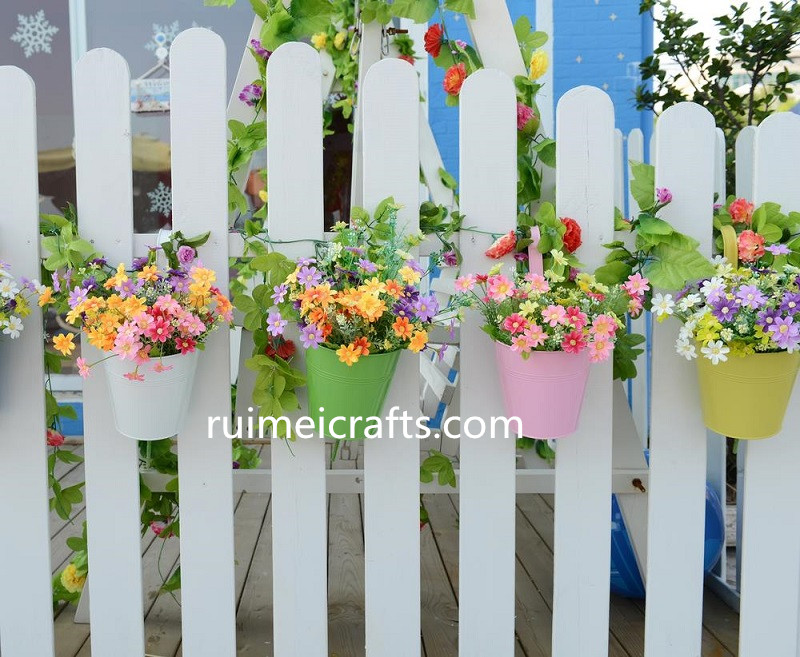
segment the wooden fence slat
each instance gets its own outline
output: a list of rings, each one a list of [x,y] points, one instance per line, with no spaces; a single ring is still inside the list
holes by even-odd
[[[553,657],[602,657],[608,654],[609,583],[613,399],[611,360],[591,366],[579,427],[573,435],[559,440],[556,449],[554,596],[553,608]],[[556,205],[559,215],[575,218],[583,228],[583,242],[578,255],[590,272],[604,262],[605,250],[601,245],[613,239],[614,187],[614,110],[609,96],[595,87],[582,86],[573,89],[562,97],[557,106],[556,137],[558,167],[556,173]]]
[[[417,440],[403,438],[398,425],[394,435],[366,441],[364,448],[366,652],[368,657],[419,657],[421,649],[420,626],[419,447]],[[363,128],[363,188],[365,209],[371,213],[380,201],[391,195],[403,208],[399,214],[399,225],[412,235],[419,229],[419,90],[415,71],[400,59],[387,59],[374,64],[367,73],[361,93]],[[415,418],[419,416],[419,357],[407,351],[402,353],[384,408],[387,412],[395,405]]]
[[[468,19],[468,25],[473,41],[485,67],[502,71],[512,79],[518,75],[525,75],[527,70],[527,62],[523,61],[507,5],[493,0],[475,0],[474,5],[476,19]]]
[[[649,490],[647,600],[645,640],[645,656],[650,657],[667,657],[699,655],[701,646],[706,465],[706,431],[701,414],[695,363],[688,362],[676,355],[673,347],[681,324],[674,320],[654,324],[653,333],[650,486]],[[656,186],[670,188],[674,200],[663,212],[663,217],[681,231],[697,239],[701,253],[710,257],[712,230],[711,218],[714,188],[715,129],[713,119],[706,109],[690,103],[681,103],[666,110],[660,117],[655,142]]]
[[[466,657],[492,655],[508,657],[514,654],[515,437],[495,436],[490,424],[476,439],[463,435],[466,426],[462,421],[462,436],[460,440],[459,551],[459,656]],[[511,229],[516,222],[516,160],[515,91],[510,78],[499,70],[486,69],[469,76],[460,95],[460,149],[461,209],[468,217],[467,224],[483,231],[503,233]],[[470,312],[461,329],[461,408],[489,423],[491,417],[504,415],[492,343],[481,329],[482,319],[478,313]],[[483,254],[491,242],[485,236],[467,233],[462,238],[463,271],[486,272],[494,263]]]
[[[747,126],[741,130],[737,137],[735,146],[736,150],[736,168],[735,172],[736,180],[736,185],[735,194],[739,197],[746,198],[752,202],[753,196],[753,182],[754,178],[753,165],[754,152],[753,152],[755,136],[757,131],[756,126]]]
[[[616,129],[614,131],[614,205],[624,213],[625,207],[625,176],[624,153],[624,142],[622,130]]]
[[[289,445],[285,440],[273,439],[271,449],[273,475],[272,486],[273,550],[274,650],[277,657],[293,656],[326,657],[328,652],[327,583],[327,502],[325,472],[325,443],[320,437],[299,439]],[[267,91],[268,163],[270,196],[269,227],[271,237],[276,240],[323,239],[323,191],[322,116],[319,94],[321,75],[320,57],[316,50],[306,44],[290,43],[280,46],[270,59]],[[314,244],[307,242],[277,246],[287,256],[313,256]],[[295,355],[295,365],[302,367],[304,356],[302,348]],[[288,335],[298,343],[297,335]]]
[[[14,341],[0,334],[0,496],[5,502],[0,534],[7,592],[0,601],[0,652],[7,657],[22,657],[29,654],[53,656],[52,597],[50,579],[48,488],[46,461],[43,349],[41,312],[34,299],[32,313],[25,319],[22,335]],[[40,273],[38,215],[39,211],[35,88],[32,79],[19,68],[4,65],[0,70],[0,149],[4,156],[0,161],[0,261],[9,263],[15,278],[39,279]]]
[[[85,462],[88,538],[88,549],[91,556],[90,613],[92,650],[96,653],[140,657],[144,651],[142,582],[140,549],[139,480],[138,442],[116,433],[104,369],[97,367],[83,385]],[[112,265],[132,262],[133,226],[129,72],[127,62],[117,53],[107,49],[95,49],[84,55],[75,68],[75,109],[77,200],[80,231]],[[91,363],[102,355],[82,336],[82,353]]]
[[[797,657],[800,646],[798,642],[798,618],[800,611],[800,525],[797,521],[797,503],[800,495],[800,390],[796,383],[781,432],[766,440],[749,442],[747,446],[744,481],[744,493],[740,635],[739,654],[743,657],[766,655],[773,657]],[[800,192],[796,170],[786,164],[800,148],[800,117],[791,113],[780,113],[768,117],[758,128],[754,139],[753,182],[753,200],[757,205],[769,201],[780,203],[785,211],[800,210]]]
[[[187,422],[177,441],[178,451],[181,536],[182,614],[183,653],[188,657],[232,657],[236,652],[235,629],[232,461],[230,442],[223,435],[220,421],[216,422],[212,433],[209,429],[209,417],[230,418],[230,334],[221,328],[210,335],[199,361]],[[210,230],[212,236],[200,252],[204,265],[216,271],[216,284],[223,292],[228,289],[227,151],[225,46],[220,36],[204,28],[193,28],[180,34],[171,47],[171,111],[170,116],[173,195],[173,227],[189,236]]]

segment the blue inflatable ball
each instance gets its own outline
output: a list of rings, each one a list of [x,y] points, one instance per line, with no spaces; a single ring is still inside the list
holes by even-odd
[[[611,570],[611,592],[625,597],[636,598],[645,598],[644,582],[640,572],[631,541],[616,496],[612,494]],[[716,491],[707,484],[706,493],[705,536],[704,567],[705,572],[709,572],[718,562],[724,545],[725,525],[723,506]]]

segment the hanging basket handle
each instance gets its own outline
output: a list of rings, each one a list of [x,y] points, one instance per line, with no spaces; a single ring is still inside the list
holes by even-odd
[[[726,259],[734,268],[738,268],[738,242],[736,232],[732,225],[723,225],[720,230],[723,241],[723,253]]]
[[[532,241],[528,247],[529,271],[532,274],[536,274],[543,275],[543,258],[538,249],[538,245],[541,237],[539,226],[533,226],[531,229],[531,239]]]

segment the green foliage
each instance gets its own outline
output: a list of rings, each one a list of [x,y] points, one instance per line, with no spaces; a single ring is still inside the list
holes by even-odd
[[[641,335],[632,333],[618,335],[613,354],[613,375],[614,379],[625,380],[632,379],[637,376],[637,370],[635,364],[636,359],[645,351],[637,346],[645,342],[646,338]]]
[[[444,486],[448,485],[454,488],[456,487],[456,478],[452,462],[449,457],[436,450],[431,450],[428,457],[423,461],[420,467],[420,481],[424,483],[429,483],[433,481],[435,474],[437,478],[438,485]]]
[[[653,16],[656,31],[661,35],[652,55],[640,63],[642,82],[636,90],[636,105],[638,109],[652,109],[659,111],[686,100],[701,104],[710,111],[726,135],[729,189],[734,187],[734,146],[736,136],[743,127],[758,124],[790,97],[792,84],[800,79],[800,75],[789,71],[790,55],[800,41],[800,3],[792,1],[772,2],[767,6],[759,8],[751,20],[746,19],[749,3],[732,4],[726,13],[714,19],[720,35],[719,42],[715,44],[711,36],[697,30],[697,20],[683,12],[670,0],[641,0],[640,13],[650,12]],[[733,80],[741,71],[748,77],[747,83],[737,89]]]

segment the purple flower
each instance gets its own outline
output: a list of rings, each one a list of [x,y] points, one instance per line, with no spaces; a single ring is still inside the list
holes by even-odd
[[[442,253],[442,261],[446,266],[451,267],[458,265],[458,260],[456,252],[454,250],[450,250]]]
[[[97,286],[97,282],[95,276],[90,276],[85,279],[81,282],[81,287],[87,290],[87,292],[94,290]]]
[[[233,461],[232,464],[232,468],[235,470],[240,469],[240,462],[238,461]]]
[[[667,188],[656,188],[656,194],[657,200],[659,204],[666,204],[672,202],[672,195],[671,191]]]
[[[762,327],[762,329],[767,328],[773,325],[775,321],[779,316],[779,311],[773,308],[769,308],[763,310],[756,315],[756,324]]]
[[[461,49],[465,49],[469,46],[468,45],[465,41],[458,39],[454,41]]]
[[[281,316],[279,312],[273,311],[269,313],[267,320],[267,330],[272,336],[276,337],[282,335],[288,323],[288,320],[284,320]]]
[[[309,258],[303,257],[302,258],[298,258],[296,262],[297,266],[303,267],[308,266],[315,263],[317,261],[313,258]]]
[[[322,332],[316,325],[312,324],[303,328],[300,333],[300,338],[303,344],[304,348],[317,348],[323,341]]]
[[[769,252],[774,255],[786,255],[790,253],[790,249],[786,245],[782,244],[772,244],[765,247],[765,250]]]
[[[419,297],[419,291],[415,287],[410,285],[406,285],[403,290],[403,297],[411,301],[416,301]]]
[[[286,284],[282,284],[274,287],[274,293],[271,297],[274,303],[278,304],[284,302],[286,293],[288,292],[288,287]]]
[[[91,261],[90,260],[90,265],[94,265],[98,267],[101,267],[106,265],[108,261],[104,258],[96,258]]]
[[[730,300],[723,296],[720,296],[712,302],[712,313],[719,321],[732,321],[736,313],[737,309],[735,302]]]
[[[413,317],[415,313],[413,305],[409,300],[400,298],[394,305],[392,311],[396,316],[401,317],[405,317],[409,318]]]
[[[441,362],[443,361],[445,353],[448,349],[448,345],[447,344],[443,345],[442,345],[438,352],[437,357],[438,355],[438,361]]]
[[[169,277],[169,282],[174,292],[179,293],[189,293],[190,280],[185,276],[174,274]]]
[[[254,53],[262,58],[266,61],[272,55],[272,51],[264,49],[259,39],[250,39],[250,45]]]
[[[148,263],[148,257],[137,257],[133,259],[132,266],[132,270],[139,271],[143,269]]]
[[[735,295],[736,299],[740,302],[741,306],[756,309],[762,307],[767,300],[766,296],[754,285],[746,285],[739,288]]]
[[[513,255],[514,259],[519,262],[524,262],[528,261],[529,257],[527,252],[518,252]]]
[[[304,266],[299,270],[297,277],[298,282],[308,288],[316,286],[321,282],[322,276],[321,272],[314,267]]]
[[[412,270],[421,275],[425,275],[425,271],[422,267],[416,260],[411,259],[411,260],[406,261],[406,265],[410,267]]]
[[[257,106],[263,95],[263,88],[257,84],[247,84],[242,90],[239,95],[239,100],[250,106]]]
[[[189,264],[193,262],[196,256],[196,252],[194,248],[186,245],[178,247],[177,255],[178,261],[184,266]]]
[[[136,280],[136,281],[129,279],[117,287],[117,289],[120,294],[121,298],[128,298],[137,294],[144,287],[144,281],[140,280]]]
[[[780,310],[788,314],[794,314],[800,311],[800,294],[788,292],[786,292],[781,300]]]
[[[76,286],[70,294],[68,300],[70,308],[74,308],[84,301],[88,295],[88,291],[84,289],[80,288]]]
[[[377,265],[366,259],[362,258],[358,260],[358,265],[360,269],[367,273],[375,273],[377,270]]]
[[[61,292],[61,283],[59,275],[57,271],[52,273],[52,288],[54,292]]]
[[[302,306],[302,302],[298,299],[294,301],[293,301],[292,305],[293,309],[298,311],[300,310]]]
[[[772,340],[779,346],[790,351],[794,350],[800,343],[800,327],[794,323],[792,317],[786,318],[778,317],[768,331],[772,334]]]
[[[350,246],[346,246],[345,250],[356,255],[360,256],[364,256],[366,254],[365,253],[364,249],[358,247]]]
[[[428,321],[439,311],[439,305],[434,295],[420,296],[419,299],[413,303],[413,309],[417,317],[422,321]]]

